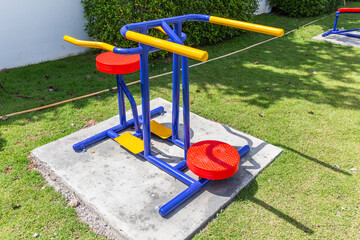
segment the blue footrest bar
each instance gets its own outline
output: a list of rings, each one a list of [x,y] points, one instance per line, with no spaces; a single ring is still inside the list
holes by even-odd
[[[76,151],[81,151],[85,149],[88,146],[108,137],[110,137],[108,134],[109,131],[115,132],[115,133],[125,129],[134,125],[134,119],[129,119],[124,126],[122,125],[118,125],[106,130],[86,139],[73,145],[73,149]],[[160,114],[164,111],[164,109],[161,105],[160,107],[154,109],[150,111],[150,115],[153,116]],[[139,116],[140,121],[142,118],[142,116]]]

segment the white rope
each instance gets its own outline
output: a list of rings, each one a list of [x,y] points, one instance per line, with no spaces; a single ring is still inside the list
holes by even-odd
[[[108,90],[104,90],[91,94],[89,94],[71,99],[48,105],[37,108],[27,110],[9,114],[8,115],[0,116],[0,119],[6,120],[8,117],[25,113],[31,112],[48,108],[56,106],[65,103],[88,97],[99,94],[103,92],[110,91]],[[228,57],[255,47],[279,38],[280,37],[274,37],[263,41],[244,48],[227,54],[210,59],[204,62],[200,62],[189,66],[189,68],[195,67],[200,65],[221,59]],[[312,24],[323,19],[328,16],[325,16],[321,18],[310,22],[290,31],[285,33],[284,36],[296,31],[302,28]],[[156,75],[149,77],[149,79],[153,79],[172,74],[173,70],[168,72]],[[140,80],[139,80],[126,84],[128,85],[132,85],[140,82]],[[118,88],[117,87],[115,87],[110,90],[114,90]]]

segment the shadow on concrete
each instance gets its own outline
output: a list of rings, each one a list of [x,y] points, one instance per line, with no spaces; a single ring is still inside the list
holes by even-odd
[[[202,189],[170,213],[166,218],[170,218],[194,200],[198,196],[205,192],[209,192],[214,195],[219,196],[230,198],[234,197],[235,192],[243,188],[248,181],[255,178],[254,174],[248,170],[256,170],[261,168],[261,165],[253,159],[253,156],[262,150],[269,143],[263,142],[255,147],[253,141],[245,135],[233,131],[229,126],[221,125],[227,132],[233,135],[245,140],[247,145],[249,145],[251,149],[250,152],[240,159],[239,169],[236,174],[228,178],[221,180],[211,181],[206,187]],[[153,148],[153,151],[160,154],[166,158],[160,158],[164,161],[168,163],[177,163],[183,160],[183,158],[174,157],[166,154],[159,150],[160,149]],[[243,146],[233,146],[238,150]]]
[[[153,146],[151,148],[152,154],[158,158],[159,159],[169,164],[176,164],[184,160],[184,157],[178,157],[167,154],[163,151]],[[170,147],[170,144],[169,145]]]
[[[198,196],[204,193],[204,192],[208,192],[217,196],[220,196],[228,198],[233,198],[236,194],[236,192],[245,187],[249,180],[255,178],[254,174],[248,170],[256,170],[261,168],[261,165],[253,159],[253,156],[266,146],[268,143],[264,142],[255,147],[251,139],[250,139],[244,135],[237,133],[233,131],[227,126],[222,125],[229,133],[245,140],[246,140],[247,144],[251,147],[251,151],[244,156],[244,157],[240,159],[240,164],[239,169],[236,174],[228,178],[221,180],[211,181],[206,187],[202,189],[174,210],[167,216],[164,218],[170,218],[194,200]],[[233,146],[237,149],[239,149],[243,146]]]
[[[331,165],[327,163],[312,157],[298,151],[290,147],[284,146],[282,145],[278,145],[281,147],[288,150],[293,152],[307,159],[329,169],[334,171],[348,176],[352,176],[353,175],[343,170],[339,169],[334,166]]]
[[[237,136],[246,140],[250,148],[250,152],[245,155],[245,158],[244,158],[240,159],[240,164],[241,166],[244,162],[244,160],[250,161],[249,162],[253,165],[251,166],[247,166],[243,168],[248,169],[254,169],[252,170],[258,169],[261,167],[257,162],[252,159],[252,155],[253,157],[255,155],[267,145],[270,144],[264,141],[260,145],[256,147],[252,146],[254,145],[251,139],[247,137],[246,136],[235,132],[229,127],[225,125],[222,125],[223,128],[228,132],[233,135]],[[233,146],[238,150],[243,146]]]

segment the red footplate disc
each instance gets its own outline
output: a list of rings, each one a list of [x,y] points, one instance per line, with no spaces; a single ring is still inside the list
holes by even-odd
[[[239,167],[240,156],[238,152],[235,148],[228,144],[223,142],[212,140],[205,141],[201,141],[194,144],[188,149],[187,154],[187,165],[190,170],[195,174],[200,177],[213,180],[218,180],[227,178],[235,174]]]

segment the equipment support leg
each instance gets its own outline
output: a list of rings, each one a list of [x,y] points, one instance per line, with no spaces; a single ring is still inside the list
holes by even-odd
[[[136,103],[132,95],[126,85],[124,81],[122,80],[120,81],[120,85],[122,89],[122,90],[125,94],[129,101],[132,109],[133,118],[134,120],[134,124],[135,130],[138,135],[141,134],[140,123],[139,125],[139,120]]]
[[[179,113],[180,83],[180,70],[181,60],[180,62],[181,56],[179,55],[174,53],[173,56],[173,84],[172,109],[172,141],[175,142],[178,138]],[[175,34],[181,37],[181,24],[177,23],[175,24],[174,25],[174,30]]]
[[[117,89],[118,101],[119,113],[120,125],[125,126],[126,122],[126,114],[125,105],[124,96],[124,92],[121,87],[120,84],[121,81],[123,81],[123,76],[122,74],[118,74],[116,75],[117,83]]]
[[[140,45],[143,49],[143,51],[140,55],[140,64],[141,86],[141,91],[142,105],[143,127],[143,133],[144,151],[144,155],[145,157],[149,156],[151,152],[151,148],[150,143],[151,143],[150,120],[150,108],[149,85],[149,75],[148,52],[148,46],[144,44],[140,44]]]
[[[333,31],[337,31],[336,28],[338,20],[339,14],[340,14],[337,10],[335,20],[333,28]]]
[[[190,117],[189,96],[189,61],[187,57],[182,56],[182,75],[183,95],[183,112],[184,132],[184,159],[186,160],[187,155],[187,151],[190,146]]]

